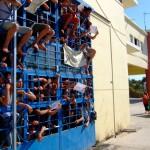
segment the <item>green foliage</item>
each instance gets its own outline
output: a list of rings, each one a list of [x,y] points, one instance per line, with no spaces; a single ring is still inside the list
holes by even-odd
[[[129,93],[130,97],[135,98],[139,98],[143,97],[143,92],[135,91],[135,89],[131,88],[129,88]]]
[[[144,82],[147,80],[144,78],[141,80],[137,80],[139,81],[132,79],[133,80],[129,80],[129,91],[130,97],[135,98],[141,98],[143,96],[144,88]]]

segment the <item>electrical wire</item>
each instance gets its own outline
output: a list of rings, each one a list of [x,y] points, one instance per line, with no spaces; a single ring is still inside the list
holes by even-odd
[[[121,43],[126,47],[126,43],[125,45],[124,43],[120,38],[117,33],[111,22],[110,23],[110,24],[114,32]],[[97,3],[100,9],[106,18],[108,20],[109,20],[107,16],[100,5],[98,1],[99,0],[96,0]]]

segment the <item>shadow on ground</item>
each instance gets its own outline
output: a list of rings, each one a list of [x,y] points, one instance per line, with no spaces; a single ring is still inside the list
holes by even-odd
[[[150,115],[139,115],[136,117],[148,118],[150,118]]]
[[[108,150],[106,149],[112,146],[113,145],[109,144],[98,144],[94,147],[92,147],[92,150]],[[91,150],[91,149],[90,148],[90,150]]]
[[[145,113],[140,113],[136,114],[132,114],[131,116],[136,116],[145,115]]]
[[[133,116],[145,118],[150,118],[150,114],[133,114],[135,115],[131,115]]]

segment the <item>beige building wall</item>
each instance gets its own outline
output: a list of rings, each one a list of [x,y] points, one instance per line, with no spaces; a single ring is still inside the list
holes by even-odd
[[[129,123],[130,117],[129,99],[128,82],[127,56],[126,43],[125,28],[124,13],[124,9],[122,5],[119,1],[115,0],[102,0],[94,1],[84,0],[94,8],[95,12],[91,16],[92,24],[98,26],[99,34],[96,39],[92,41],[92,46],[96,51],[96,55],[93,61],[94,69],[93,67],[94,84],[95,92],[94,90],[95,102],[95,107],[98,114],[96,125],[96,135],[98,140],[102,140],[109,136],[113,135],[119,130],[127,127]]]
[[[144,74],[145,74],[145,69],[149,68],[148,67],[148,59],[147,40],[147,33],[140,28],[136,23],[129,18],[130,17],[125,16],[125,22],[126,38],[127,44],[128,62],[128,69],[129,75]]]

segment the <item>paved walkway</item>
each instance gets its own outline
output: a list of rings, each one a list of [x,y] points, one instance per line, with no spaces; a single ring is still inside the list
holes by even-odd
[[[115,138],[112,138],[93,148],[93,150],[150,150],[150,114],[145,114],[144,112],[144,108],[142,103],[141,100],[137,99],[131,99],[130,103],[131,109],[131,121],[130,125],[128,129],[134,129],[131,131],[136,131],[134,132],[124,132],[119,135]]]

